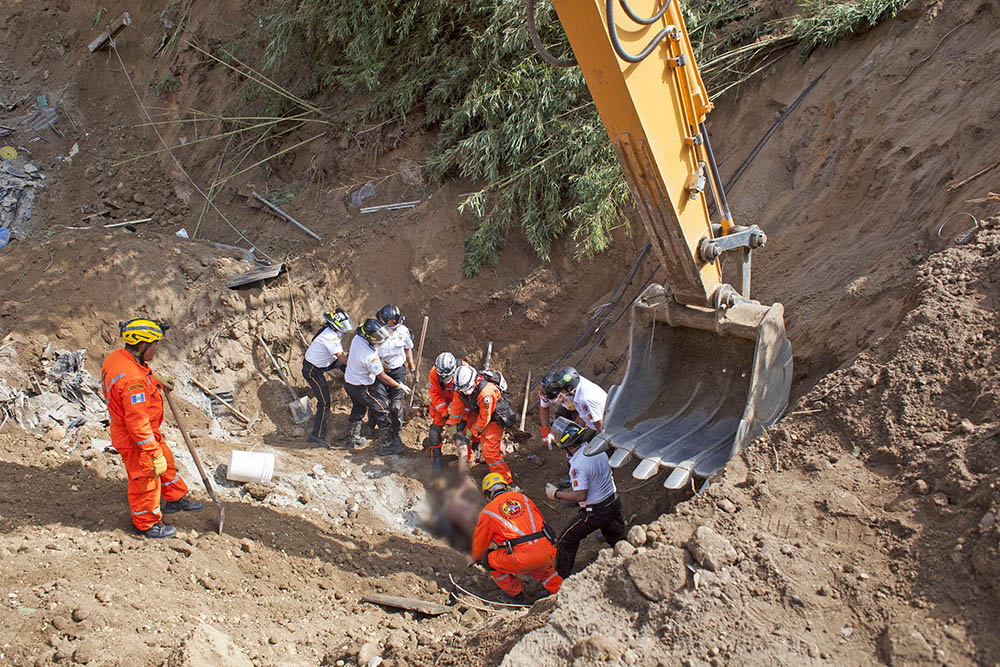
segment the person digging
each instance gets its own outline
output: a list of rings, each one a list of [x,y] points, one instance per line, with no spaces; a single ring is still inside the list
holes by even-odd
[[[165,501],[162,512],[168,514],[183,511],[201,511],[205,505],[187,497],[188,487],[177,471],[173,455],[160,431],[164,413],[162,392],[173,388],[169,381],[155,377],[149,366],[169,325],[142,318],[136,318],[118,324],[125,346],[111,353],[102,363],[101,384],[110,419],[110,434],[113,447],[121,454],[128,477],[127,496],[133,523],[139,533],[149,538],[168,538],[176,535],[177,529],[161,522],[161,498]]]

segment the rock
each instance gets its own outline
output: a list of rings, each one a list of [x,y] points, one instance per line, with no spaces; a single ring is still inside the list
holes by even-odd
[[[132,201],[140,205],[145,204],[147,200],[146,196],[140,192],[134,192],[132,195]]]
[[[307,492],[302,492],[298,497],[299,502],[304,505],[308,505],[312,500],[311,495]]]
[[[672,597],[674,593],[685,586],[687,575],[684,550],[676,547],[668,546],[629,558],[625,562],[626,571],[641,594],[648,599],[654,602],[664,601]]]
[[[724,498],[719,501],[718,505],[720,509],[727,513],[731,514],[736,512],[737,506],[731,500]]]
[[[636,547],[644,545],[647,541],[647,536],[646,529],[641,525],[636,525],[629,529],[627,536],[627,539],[629,543]]]
[[[888,626],[883,632],[879,639],[879,646],[883,659],[890,665],[910,665],[928,661],[933,658],[933,652],[926,639],[913,625],[906,623],[896,623]]]
[[[943,444],[944,440],[943,434],[935,432],[926,432],[919,434],[916,438],[915,443],[919,446],[929,447],[932,446],[937,446]]]
[[[270,493],[270,489],[267,488],[260,484],[254,483],[246,483],[243,488],[246,494],[259,501],[263,501]]]
[[[996,514],[993,512],[986,512],[980,520],[979,525],[979,531],[983,533],[987,532],[992,529],[996,522]]]
[[[574,658],[588,660],[599,663],[606,663],[616,660],[622,653],[622,646],[616,639],[607,637],[603,635],[595,635],[577,642],[572,648],[571,653]]]
[[[73,610],[71,616],[72,620],[78,623],[83,621],[90,615],[87,611],[82,608],[77,608]]]
[[[792,556],[794,553],[794,549],[792,545],[785,543],[780,548],[781,553],[787,556]]]
[[[404,630],[400,629],[396,629],[391,632],[386,640],[386,644],[391,647],[398,650],[404,650],[407,648],[409,641],[409,634]]]
[[[919,495],[926,495],[929,491],[929,486],[927,482],[922,479],[917,479],[911,484],[910,489],[912,493]]]
[[[962,419],[958,427],[959,432],[966,434],[972,434],[975,430],[975,425],[968,419]]]
[[[361,648],[358,654],[358,665],[367,665],[372,664],[373,660],[380,657],[380,653],[378,645],[373,642],[366,642]]]
[[[723,537],[707,526],[699,526],[687,544],[687,548],[696,561],[704,567],[712,571],[717,571],[736,560],[737,556],[736,551],[727,539]]]
[[[934,503],[935,504],[941,507],[946,507],[949,503],[949,499],[944,493],[938,492],[932,495],[931,498]]]
[[[620,540],[614,547],[614,552],[616,556],[622,557],[626,557],[634,555],[636,551],[635,547],[626,540]]]
[[[77,662],[83,664],[87,664],[98,658],[100,647],[99,643],[93,639],[86,639],[79,644],[73,654],[73,659]]]
[[[62,633],[67,633],[75,629],[73,622],[68,618],[64,616],[58,616],[52,619],[52,625]]]
[[[252,667],[252,662],[236,644],[231,637],[210,625],[201,624],[194,631],[192,635],[185,640],[173,659],[169,660],[169,664],[181,667],[197,667],[203,665],[211,665],[221,667]]]
[[[48,430],[48,436],[50,440],[57,441],[61,441],[66,435],[66,429],[57,423],[53,422],[53,423]]]
[[[249,554],[253,553],[255,546],[253,542],[247,538],[243,538],[240,543],[240,547],[242,551]]]

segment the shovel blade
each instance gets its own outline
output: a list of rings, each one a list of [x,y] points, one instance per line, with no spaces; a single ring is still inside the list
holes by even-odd
[[[223,530],[225,519],[225,508],[221,501],[217,501],[218,517],[218,533],[220,536],[223,532]]]
[[[313,415],[309,402],[309,398],[305,396],[287,404],[292,414],[294,421],[298,426],[310,420]]]

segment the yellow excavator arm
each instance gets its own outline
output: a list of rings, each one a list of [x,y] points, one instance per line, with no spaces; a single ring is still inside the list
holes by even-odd
[[[696,478],[709,479],[752,438],[779,418],[787,404],[792,372],[791,347],[785,334],[782,304],[764,306],[750,299],[750,254],[767,240],[759,227],[734,225],[708,137],[704,120],[713,107],[700,75],[678,0],[552,0],[618,158],[653,249],[667,277],[665,285],[650,285],[633,305],[628,364],[621,385],[610,389],[603,430],[588,446],[587,454],[615,449],[610,458],[613,468],[638,459],[633,476],[646,480],[664,468],[671,470],[663,486],[678,489]],[[529,30],[536,47],[549,62],[566,66],[546,52],[534,29],[534,0],[527,0]],[[722,257],[736,260],[735,288],[723,282]],[[710,214],[709,198],[715,203],[717,220]]]

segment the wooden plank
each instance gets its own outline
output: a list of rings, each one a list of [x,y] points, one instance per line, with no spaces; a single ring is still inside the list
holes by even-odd
[[[106,44],[125,27],[132,24],[132,16],[127,12],[123,12],[108,28],[91,42],[88,47],[91,53],[101,48]]]
[[[421,613],[427,615],[434,616],[446,613],[450,609],[448,606],[423,600],[379,594],[375,593],[371,593],[364,596],[362,600],[367,602]]]

